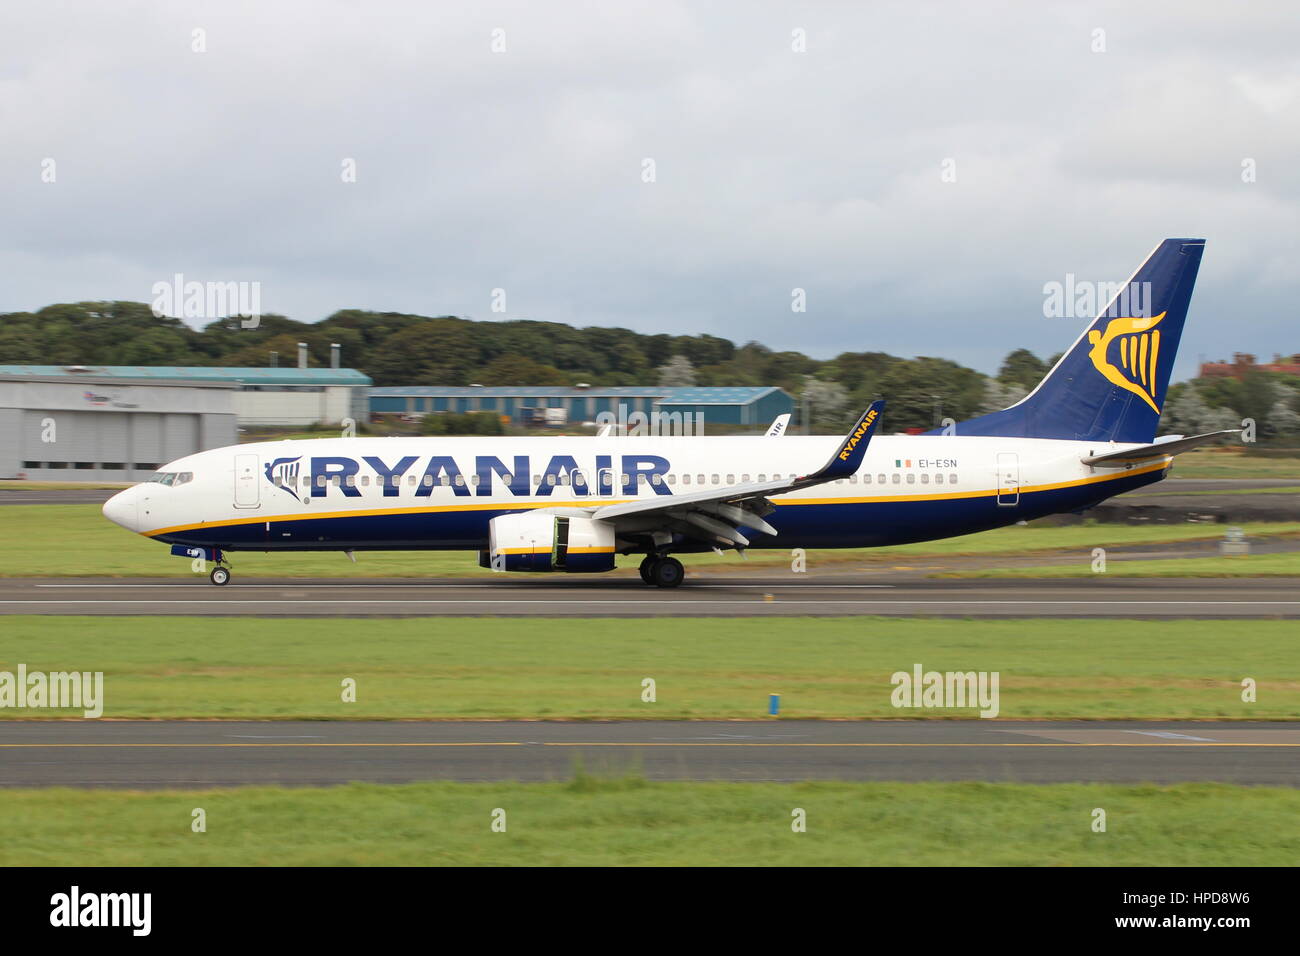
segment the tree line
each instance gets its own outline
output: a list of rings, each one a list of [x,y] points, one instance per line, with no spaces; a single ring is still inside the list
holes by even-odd
[[[216,320],[196,330],[177,318],[156,316],[147,303],[114,301],[55,304],[33,312],[0,313],[0,364],[235,366],[267,367],[273,351],[285,367],[297,364],[297,343],[306,342],[311,366],[328,366],[332,342],[341,345],[344,366],[364,371],[378,385],[624,385],[779,386],[805,403],[816,429],[830,431],[851,424],[854,414],[878,396],[889,400],[890,430],[933,427],[945,418],[960,420],[1011,405],[1035,386],[1059,356],[1043,360],[1023,348],[1007,354],[996,376],[990,377],[952,361],[935,357],[901,358],[881,352],[847,352],[825,361],[794,351],[776,351],[753,341],[741,345],[714,335],[645,334],[619,328],[577,328],[560,323],[520,320],[483,322],[454,317],[343,309],[314,324],[275,314],[262,315],[254,328],[245,328],[238,316]],[[1205,378],[1173,387],[1167,402],[1164,430],[1196,431],[1239,424],[1243,416],[1258,419],[1265,438],[1300,433],[1300,377],[1253,372],[1244,381]]]

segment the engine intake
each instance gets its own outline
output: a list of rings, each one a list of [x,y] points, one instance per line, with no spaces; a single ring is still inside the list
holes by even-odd
[[[615,539],[613,523],[580,516],[557,515],[552,512],[540,511],[498,517],[489,522],[489,551],[480,553],[480,565],[495,569],[524,572],[570,572],[589,573],[613,570],[615,566]]]

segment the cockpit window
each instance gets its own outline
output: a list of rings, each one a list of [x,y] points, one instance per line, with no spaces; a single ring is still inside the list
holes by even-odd
[[[189,472],[156,472],[149,480],[150,483],[158,483],[168,486],[178,486],[189,482],[193,480],[193,473]]]

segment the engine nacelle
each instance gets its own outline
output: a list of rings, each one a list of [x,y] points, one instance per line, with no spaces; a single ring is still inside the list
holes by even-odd
[[[602,572],[615,568],[615,529],[611,523],[580,516],[557,515],[546,510],[501,516],[490,521],[489,552],[481,552],[480,565],[510,571],[553,572]]]

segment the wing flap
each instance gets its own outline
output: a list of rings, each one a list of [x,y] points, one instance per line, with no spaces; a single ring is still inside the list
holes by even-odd
[[[762,518],[772,510],[768,497],[840,479],[857,471],[880,419],[885,402],[877,401],[872,403],[841,442],[835,453],[822,468],[808,475],[770,481],[745,483],[683,495],[657,495],[652,498],[595,507],[590,513],[593,518],[604,520],[634,517],[655,520],[662,519],[664,524],[710,541],[717,539],[742,547],[750,543],[738,528],[744,527],[775,536],[777,530]]]

